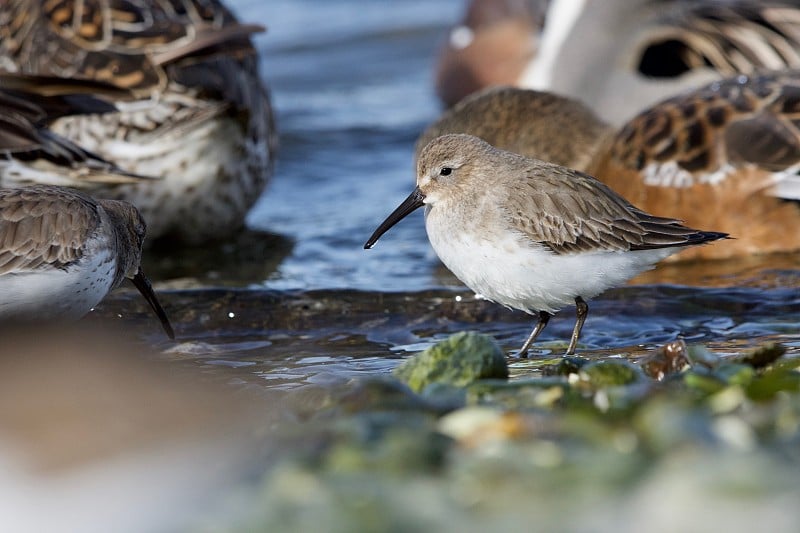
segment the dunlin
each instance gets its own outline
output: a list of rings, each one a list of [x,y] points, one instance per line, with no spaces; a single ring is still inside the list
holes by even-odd
[[[129,203],[113,200],[96,200],[82,193],[62,187],[40,185],[0,190],[0,321],[20,321],[66,319],[77,319],[86,314],[127,277],[131,280],[155,312],[168,336],[174,338],[173,329],[150,284],[140,267],[142,245],[145,235],[145,223],[138,211]]]
[[[580,99],[598,112],[604,120],[619,125],[647,106],[682,91],[740,73],[751,73],[761,69],[800,68],[800,6],[793,0],[583,0],[550,0],[543,29],[530,26],[531,32],[514,46],[507,44],[508,49],[515,50],[530,41],[538,42],[535,56],[518,72],[512,85],[550,91]],[[496,54],[495,49],[476,40],[470,52],[473,57],[489,57]]]
[[[446,133],[466,133],[480,137],[496,147],[588,172],[641,208],[656,215],[677,217],[692,227],[711,227],[737,236],[725,246],[694,247],[669,259],[725,258],[762,253],[800,250],[800,232],[785,231],[785,227],[800,227],[800,210],[792,200],[800,199],[800,181],[795,173],[800,161],[800,129],[796,126],[800,111],[796,96],[800,91],[800,71],[788,71],[751,76],[738,75],[674,97],[647,109],[618,130],[601,121],[590,109],[576,101],[549,93],[511,88],[493,88],[471,96],[446,113],[423,133],[417,145],[418,154],[429,140]]]
[[[439,258],[468,287],[484,298],[538,316],[538,322],[518,353],[523,357],[556,311],[574,303],[577,308],[577,319],[566,354],[573,354],[589,309],[585,300],[624,282],[668,256],[684,248],[725,238],[726,234],[692,229],[673,219],[653,216],[635,207],[605,185],[590,176],[571,169],[498,149],[476,137],[464,134],[449,134],[434,139],[423,149],[417,163],[417,186],[411,194],[375,231],[364,246],[370,249],[388,229],[417,208],[425,206],[425,224],[429,239]]]
[[[7,0],[0,3],[0,69],[27,74],[99,80],[129,91],[134,97],[114,99],[116,110],[97,114],[65,113],[50,126],[54,132],[117,166],[135,174],[164,178],[135,184],[104,184],[87,190],[92,196],[125,200],[137,205],[148,224],[148,242],[163,236],[192,244],[228,237],[241,229],[247,212],[261,194],[271,175],[276,136],[269,95],[258,73],[258,57],[249,37],[264,27],[242,24],[217,0],[73,2],[42,2],[38,0]],[[68,184],[76,189],[87,185],[81,180]]]

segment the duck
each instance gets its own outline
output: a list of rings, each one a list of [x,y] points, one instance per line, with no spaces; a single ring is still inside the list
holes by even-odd
[[[124,90],[126,94],[109,99],[110,109],[89,113],[80,108],[62,110],[48,126],[48,130],[129,174],[154,178],[116,183],[100,183],[77,179],[66,185],[90,192],[93,196],[130,202],[138,208],[148,225],[148,243],[162,239],[192,246],[231,237],[243,228],[246,214],[267,186],[272,173],[277,145],[277,135],[269,91],[259,74],[258,55],[251,38],[265,27],[240,23],[219,0],[192,0],[127,2],[123,0],[90,3],[74,0],[52,3],[29,0],[8,0],[0,5],[0,71],[13,74],[99,82]]]
[[[460,22],[451,28],[440,48],[435,75],[435,86],[438,97],[447,107],[451,107],[466,96],[488,86],[514,84],[528,63],[536,57],[549,0],[473,0],[467,5]]]
[[[523,66],[511,75],[514,81],[497,83],[553,92],[578,99],[590,106],[605,121],[620,126],[643,109],[669,96],[741,73],[746,74],[761,71],[800,68],[800,3],[795,0],[552,0],[547,4],[542,27],[529,26],[537,45],[536,51],[526,62],[519,52],[504,61]],[[490,57],[494,52],[476,40],[470,53],[476,57]],[[444,54],[440,54],[437,68],[444,71],[442,64],[452,61]],[[518,50],[524,40],[518,37],[519,43],[507,50]]]
[[[89,190],[97,183],[133,183],[152,179],[128,172],[51,130],[50,125],[64,114],[73,115],[107,113],[117,109],[109,100],[125,96],[127,92],[110,85],[100,82],[14,74],[0,72],[0,188],[44,184],[67,186],[78,183]]]
[[[690,248],[665,260],[720,259],[800,250],[800,233],[786,229],[800,226],[800,177],[796,174],[800,166],[800,70],[734,76],[676,95],[644,110],[619,128],[605,122],[581,101],[547,92],[513,87],[493,87],[472,95],[441,115],[418,137],[416,155],[434,138],[451,133],[472,134],[499,148],[571,168],[596,177],[638,207],[657,216],[671,216],[692,227],[711,227],[734,237],[723,246]]]

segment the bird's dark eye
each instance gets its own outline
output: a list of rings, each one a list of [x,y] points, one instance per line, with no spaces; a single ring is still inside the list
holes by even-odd
[[[440,175],[443,176],[447,176],[451,174],[453,169],[450,167],[442,167],[440,170]]]

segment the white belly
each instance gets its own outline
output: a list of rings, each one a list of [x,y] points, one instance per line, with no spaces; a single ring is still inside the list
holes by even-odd
[[[72,320],[82,317],[101,301],[113,287],[116,264],[115,260],[110,261],[96,253],[89,262],[74,266],[67,271],[58,269],[44,269],[11,273],[0,276],[0,320],[44,320],[61,319]]]
[[[574,304],[575,297],[591,298],[612,287],[621,285],[637,274],[653,267],[656,262],[681,249],[677,248],[629,252],[598,252],[566,254],[555,254],[543,246],[525,242],[520,235],[501,228],[479,237],[475,231],[460,231],[441,216],[435,216],[432,210],[426,218],[426,227],[430,241],[439,258],[470,289],[489,300],[530,313],[541,311],[553,313],[566,306]]]

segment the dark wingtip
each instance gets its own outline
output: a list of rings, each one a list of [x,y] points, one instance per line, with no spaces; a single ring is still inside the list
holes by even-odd
[[[689,242],[692,244],[701,244],[723,239],[731,239],[730,234],[722,232],[704,231],[698,231],[690,237]]]

